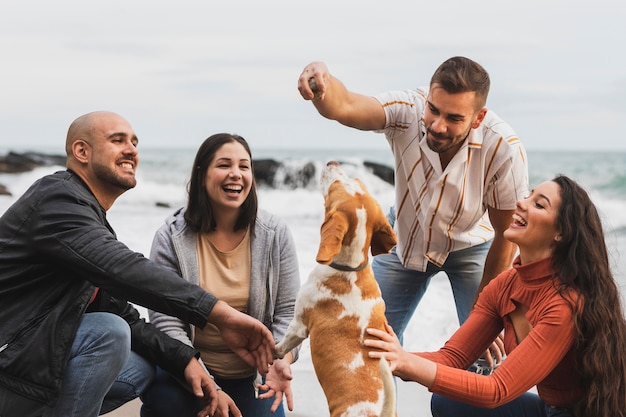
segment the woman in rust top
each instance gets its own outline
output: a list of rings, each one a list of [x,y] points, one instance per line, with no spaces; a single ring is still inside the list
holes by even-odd
[[[501,274],[482,291],[474,308],[468,319],[439,351],[426,353],[406,353],[390,327],[386,333],[372,329],[367,331],[375,338],[366,340],[366,345],[379,349],[369,353],[371,357],[388,359],[396,377],[421,383],[434,393],[431,403],[433,417],[456,416],[529,416],[626,417],[626,326],[619,292],[611,272],[600,218],[587,193],[575,182],[564,176],[559,176],[534,188],[528,198],[519,201],[511,224],[503,236],[519,246],[519,255],[511,269]],[[485,350],[502,330],[508,356],[491,375],[481,375],[465,371]],[[527,391],[536,386],[538,395]]]

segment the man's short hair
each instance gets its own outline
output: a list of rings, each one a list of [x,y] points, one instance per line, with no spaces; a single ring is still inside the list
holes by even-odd
[[[440,65],[432,76],[430,85],[437,84],[441,86],[447,93],[452,94],[467,92],[475,92],[476,94],[478,108],[485,107],[490,85],[490,81],[489,76],[485,69],[479,64],[472,60],[461,56],[457,56],[448,59]]]

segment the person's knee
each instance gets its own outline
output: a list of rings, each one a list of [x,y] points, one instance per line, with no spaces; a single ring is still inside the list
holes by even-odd
[[[102,359],[108,361],[113,366],[121,368],[125,365],[129,357],[131,349],[131,332],[128,323],[116,314],[99,312],[85,314],[85,318],[89,320],[91,325],[90,330],[92,333],[92,343],[97,346],[99,351],[103,355]]]
[[[450,404],[450,400],[443,396],[437,394],[433,394],[431,398],[431,412],[433,417],[446,417],[454,415],[454,411]]]
[[[155,366],[135,352],[131,352],[130,356],[125,366],[115,380],[104,399],[102,406],[101,413],[107,413],[136,398],[141,396],[148,388],[155,378]]]
[[[128,323],[121,317],[113,313],[103,312],[91,312],[84,315],[82,319],[81,327],[87,326],[91,335],[98,338],[113,338],[122,341],[127,340],[130,344],[130,328]]]
[[[136,353],[132,352],[126,366],[119,378],[120,380],[124,380],[133,386],[135,391],[135,397],[146,391],[156,378],[156,366]]]
[[[116,341],[116,343],[120,345],[120,349],[130,351],[131,343],[131,332],[129,324],[125,320],[118,316],[114,314],[106,314],[107,318],[106,326],[105,330],[107,334],[107,336]]]

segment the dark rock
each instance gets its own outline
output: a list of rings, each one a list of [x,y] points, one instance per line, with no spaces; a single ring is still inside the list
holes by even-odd
[[[376,162],[364,161],[364,165],[372,171],[372,173],[393,186],[395,183],[395,179],[394,170],[390,167]]]
[[[284,176],[281,186],[288,189],[305,188],[311,186],[315,177],[316,170],[315,165],[311,162],[307,162],[303,167],[293,167],[289,168],[283,166],[283,172]],[[278,184],[274,185],[278,187]]]
[[[254,170],[257,185],[273,188],[284,188],[291,189],[314,186],[313,182],[316,174],[316,168],[314,162],[308,162],[301,166],[289,166],[273,159],[253,159]],[[18,153],[10,152],[5,156],[0,156],[0,173],[20,173],[30,171],[41,166],[66,166],[66,156],[55,155],[33,152]],[[371,170],[373,174],[390,184],[394,185],[394,172],[392,168],[376,162],[364,161],[364,166]],[[11,195],[5,186],[0,185],[0,195]],[[156,202],[157,206],[166,207],[166,203]]]
[[[0,173],[18,173],[27,172],[41,166],[51,166],[56,165],[65,166],[66,162],[66,157],[64,156],[41,154],[43,153],[30,152],[22,153],[9,152],[6,156],[0,156]]]
[[[4,156],[0,156],[0,173],[21,173],[30,171],[38,167],[45,166],[52,166],[57,165],[62,166],[66,166],[66,156],[52,155],[34,152],[18,153],[14,152],[10,152]],[[5,186],[0,184],[0,195],[12,195]]]
[[[253,161],[256,182],[258,186],[264,186],[272,188],[279,188],[290,189],[314,187],[318,185],[314,183],[316,177],[316,165],[312,162],[307,162],[303,165],[291,165],[280,162],[273,159],[257,159]],[[364,166],[369,169],[372,173],[391,185],[394,185],[394,172],[392,168],[376,162],[364,161]],[[352,162],[338,161],[343,164],[348,163],[354,165]]]
[[[315,177],[316,170],[315,166],[312,162],[308,162],[301,166],[292,166],[286,165],[281,162],[271,159],[255,159],[253,161],[255,178],[258,186],[264,186],[272,188],[281,188],[294,189],[309,186]]]
[[[281,165],[278,161],[271,159],[254,159],[253,162],[254,173],[257,185],[262,186],[274,187],[275,181],[275,176],[277,171]]]

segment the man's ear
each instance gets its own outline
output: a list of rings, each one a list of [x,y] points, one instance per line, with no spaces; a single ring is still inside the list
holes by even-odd
[[[483,107],[478,113],[474,121],[471,126],[474,129],[478,128],[484,119],[488,110],[486,107]]]
[[[72,153],[74,157],[78,162],[83,163],[87,163],[89,158],[89,153],[91,149],[90,145],[84,140],[80,139],[75,141],[72,145]]]

